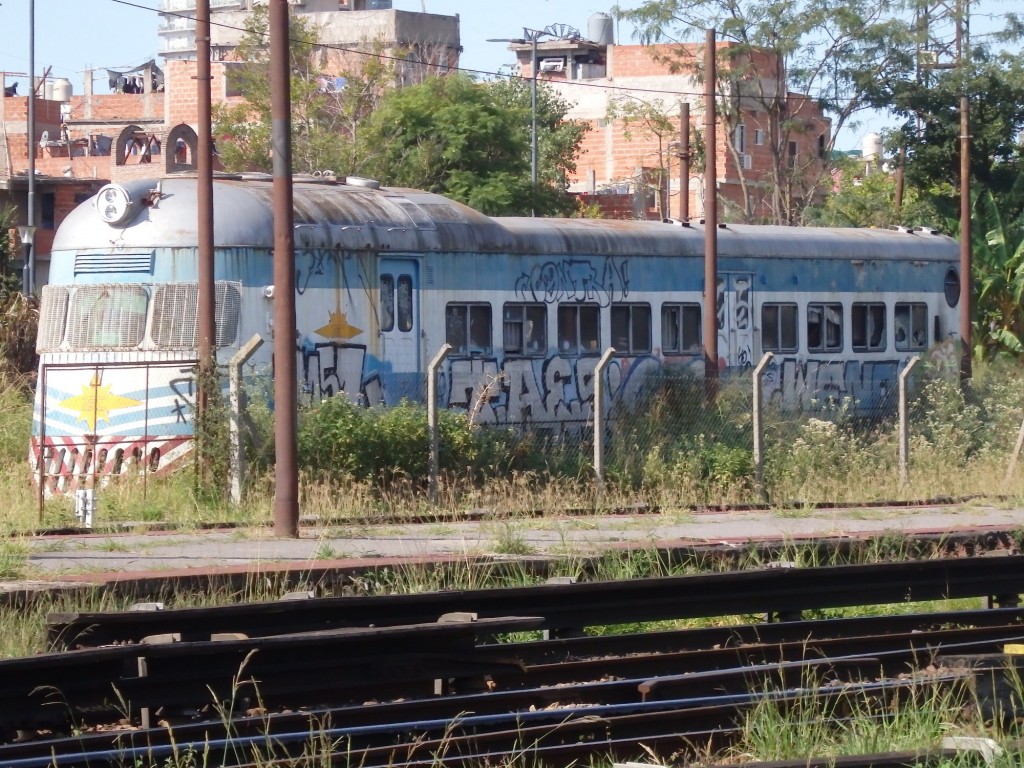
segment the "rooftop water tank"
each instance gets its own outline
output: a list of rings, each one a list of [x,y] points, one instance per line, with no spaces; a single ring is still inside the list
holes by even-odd
[[[875,162],[881,159],[882,151],[882,140],[878,133],[872,132],[865,134],[862,145],[862,158],[868,162]]]
[[[52,98],[57,101],[64,102],[70,101],[73,93],[71,81],[66,78],[57,78],[52,81]]]
[[[605,46],[614,45],[614,33],[613,20],[611,16],[605,13],[595,13],[588,18],[588,39],[600,45]]]

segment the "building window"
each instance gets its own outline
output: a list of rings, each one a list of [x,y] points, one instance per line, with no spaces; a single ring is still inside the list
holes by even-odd
[[[598,352],[600,348],[600,307],[595,304],[571,304],[558,306],[558,348],[560,353],[572,355]]]
[[[454,355],[488,355],[492,354],[491,305],[484,303],[448,303],[446,310],[446,341],[453,349]]]
[[[853,303],[851,311],[851,341],[853,352],[880,351],[886,349],[885,326],[886,306],[882,303]]]
[[[652,348],[651,337],[651,309],[649,304],[613,304],[611,308],[611,331],[612,345],[618,354],[631,354],[650,353]]]
[[[55,229],[55,193],[47,192],[40,195],[40,223],[41,229],[47,230],[51,230]]]
[[[754,136],[755,145],[760,146],[764,144],[764,133],[762,129],[755,129]]]
[[[505,355],[545,356],[547,350],[546,329],[547,317],[545,304],[518,304],[506,303],[503,309],[503,347]]]
[[[789,169],[795,169],[797,156],[797,143],[791,140],[788,144],[788,155],[787,160]]]
[[[926,349],[928,341],[927,322],[927,306],[922,303],[897,303],[895,307],[894,317],[895,343],[896,351],[918,351]]]
[[[826,159],[826,136],[822,134],[818,136],[818,158],[823,160]]]
[[[701,346],[701,305],[694,303],[685,304],[663,304],[661,314],[661,345],[663,354],[695,354],[700,352]]]
[[[739,153],[746,153],[745,128],[745,124],[741,123],[734,128],[734,148]]]
[[[843,342],[843,312],[842,305],[837,303],[809,304],[807,308],[807,343],[809,352],[837,352],[842,350]]]
[[[792,303],[766,303],[762,305],[761,316],[762,352],[791,353],[798,351],[797,321],[797,305]]]

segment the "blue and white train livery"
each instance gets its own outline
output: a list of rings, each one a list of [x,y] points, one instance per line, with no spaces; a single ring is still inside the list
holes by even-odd
[[[296,179],[293,187],[299,392],[312,399],[342,393],[371,406],[424,397],[426,364],[445,342],[454,349],[443,366],[439,397],[445,407],[470,408],[480,422],[513,425],[555,424],[562,430],[578,429],[591,417],[594,366],[605,347],[617,350],[607,386],[612,403],[633,397],[649,372],[667,365],[702,366],[704,227],[668,222],[488,217],[434,193],[381,187],[370,180]],[[38,345],[40,363],[30,460],[51,491],[73,487],[80,478],[117,474],[132,466],[155,472],[170,468],[189,451],[197,348],[197,190],[194,176],[110,184],[70,214],[56,234],[42,299]],[[899,368],[914,354],[955,354],[960,305],[957,243],[933,232],[728,225],[718,230],[718,349],[722,369],[751,367],[767,350],[776,354],[767,378],[769,396],[795,408],[825,393],[871,405],[893,388]],[[254,333],[269,341],[274,331],[272,180],[264,176],[221,176],[214,181],[217,360],[225,364]],[[273,344],[265,344],[251,362],[254,370],[269,370]]]

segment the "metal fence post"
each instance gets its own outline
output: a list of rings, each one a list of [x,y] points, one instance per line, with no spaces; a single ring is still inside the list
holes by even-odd
[[[906,366],[899,375],[898,397],[899,443],[899,468],[900,484],[904,485],[908,482],[909,474],[908,468],[909,456],[909,438],[907,396],[907,380],[911,372],[920,361],[920,356],[915,356],[908,361]]]
[[[428,365],[427,376],[427,402],[428,430],[430,445],[429,470],[429,498],[432,503],[437,501],[439,466],[439,441],[438,418],[437,385],[437,370],[452,350],[452,346],[446,343],[440,349]]]
[[[257,334],[250,338],[229,361],[229,390],[230,418],[229,424],[230,442],[230,495],[232,503],[237,504],[241,503],[242,491],[246,466],[241,430],[242,404],[241,388],[242,384],[242,368],[245,363],[263,344],[262,338]]]
[[[754,370],[752,383],[753,389],[752,423],[753,431],[753,454],[756,491],[761,501],[766,501],[766,496],[764,486],[764,468],[762,406],[762,383],[761,378],[763,371],[773,358],[773,352],[766,352]]]
[[[602,355],[594,369],[594,456],[593,460],[595,475],[598,485],[604,482],[604,448],[603,444],[604,430],[604,396],[603,374],[615,353],[614,347],[608,347]]]

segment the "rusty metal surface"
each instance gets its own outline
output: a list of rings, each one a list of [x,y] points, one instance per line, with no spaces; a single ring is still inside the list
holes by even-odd
[[[426,192],[395,188],[372,188],[341,183],[296,179],[294,186],[295,247],[383,252],[428,251],[500,253],[670,255],[700,257],[704,249],[704,226],[647,221],[510,217],[491,218],[442,196]],[[837,229],[731,224],[717,229],[718,255],[766,258],[796,255],[824,259],[910,259],[924,261],[955,260],[958,249],[954,240],[934,233],[865,229]],[[100,250],[165,247],[196,247],[196,179],[186,176],[160,180],[163,195],[154,207],[142,207],[126,225],[110,226],[99,219],[91,200],[79,205],[58,229],[52,250]],[[214,181],[215,243],[218,248],[248,246],[269,249],[273,247],[272,187],[265,175],[254,179],[221,176]],[[136,199],[157,185],[157,179],[124,184]]]

